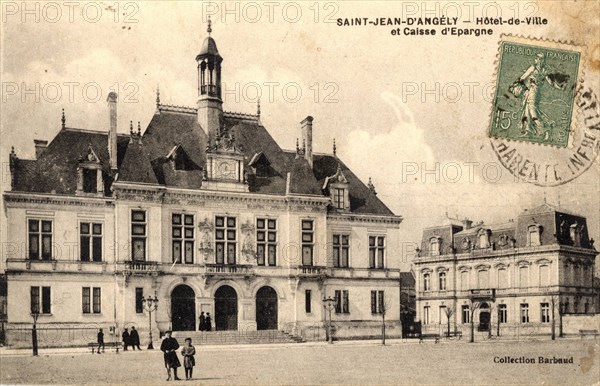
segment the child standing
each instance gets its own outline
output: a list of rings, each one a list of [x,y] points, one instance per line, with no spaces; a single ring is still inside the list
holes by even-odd
[[[192,343],[192,339],[188,337],[185,339],[185,343],[182,349],[181,353],[184,359],[184,365],[186,377],[186,380],[192,380],[193,367],[195,366],[195,359],[194,357],[195,353],[195,349]]]

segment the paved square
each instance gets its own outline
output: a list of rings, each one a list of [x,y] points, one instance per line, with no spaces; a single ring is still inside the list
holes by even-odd
[[[194,384],[444,384],[596,384],[599,378],[599,341],[591,339],[581,340],[572,339],[555,341],[474,343],[458,342],[427,343],[423,344],[394,342],[390,345],[381,346],[374,342],[326,344],[301,344],[295,345],[198,347],[197,364],[194,371]],[[173,384],[166,382],[161,351],[128,352],[117,354],[113,352],[97,355],[81,352],[70,354],[45,354],[42,349],[40,357],[4,355],[1,361],[1,384]],[[538,356],[574,359],[572,364],[538,364]],[[495,363],[505,361],[507,357],[519,361],[532,358],[535,363]],[[185,376],[181,368],[180,377]]]

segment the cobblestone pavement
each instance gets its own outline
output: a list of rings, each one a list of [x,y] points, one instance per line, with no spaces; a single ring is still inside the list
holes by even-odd
[[[374,341],[364,342],[341,342],[330,345],[322,343],[310,344],[256,346],[198,346],[193,384],[503,384],[598,384],[600,377],[600,347],[598,339],[546,341],[477,343],[457,342],[425,343],[392,341],[384,347]],[[0,383],[8,384],[169,384],[185,382],[167,382],[161,351],[130,351],[117,354],[112,351],[99,355],[81,349],[41,350],[39,357],[33,357],[25,351],[18,352],[4,349],[0,354]],[[573,358],[573,363],[561,364],[538,364],[540,355],[546,358]],[[531,360],[535,363],[494,363],[512,358],[518,361],[523,357]],[[178,376],[185,377],[181,368]]]

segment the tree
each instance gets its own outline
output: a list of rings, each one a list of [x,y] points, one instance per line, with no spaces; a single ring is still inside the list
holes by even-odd
[[[560,336],[562,336],[562,314],[561,309],[560,296],[558,295],[553,295],[551,298],[551,312],[552,316],[551,325],[551,339],[554,340],[556,339],[556,310],[558,307],[558,311],[560,320]]]
[[[455,308],[453,307],[446,307],[445,310],[444,310],[447,317],[447,337],[450,337],[450,324],[451,324],[450,320],[451,316],[455,313]]]
[[[474,342],[474,317],[475,311],[481,307],[481,302],[472,300],[471,298],[471,303],[469,311],[470,313],[470,343]]]
[[[388,309],[391,309],[392,305],[392,302],[390,297],[383,297],[379,299],[380,304],[379,302],[380,311],[382,318],[382,345],[385,345],[386,337],[386,332],[385,317]]]

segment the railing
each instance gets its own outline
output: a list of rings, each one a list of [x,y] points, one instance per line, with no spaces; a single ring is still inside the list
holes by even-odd
[[[252,265],[236,265],[214,264],[206,264],[206,274],[229,274],[248,275],[253,274],[254,270]]]
[[[135,273],[141,273],[158,272],[159,267],[157,262],[143,261],[126,261],[126,270]]]
[[[310,276],[315,276],[324,275],[326,270],[326,267],[320,266],[309,266],[305,265],[303,266],[299,266],[297,270],[297,274],[299,275]]]

